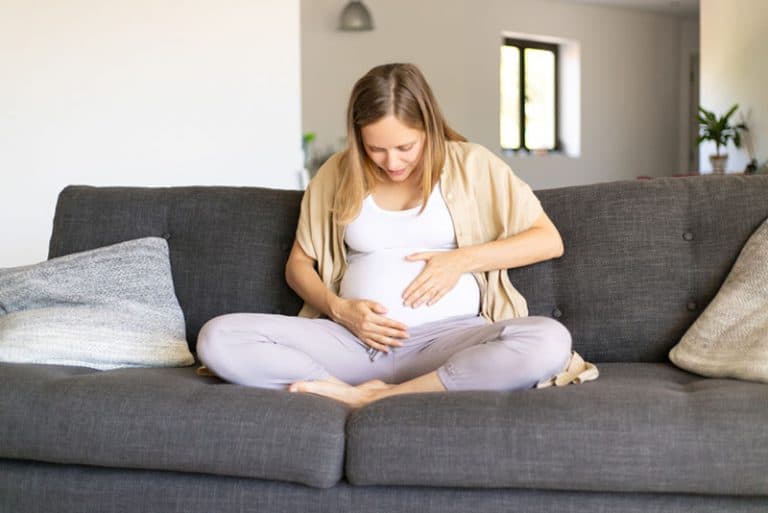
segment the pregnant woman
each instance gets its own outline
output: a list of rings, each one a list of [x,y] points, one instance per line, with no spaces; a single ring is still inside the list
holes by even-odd
[[[528,185],[519,179],[504,162],[482,146],[470,143],[448,126],[422,73],[411,64],[389,64],[375,67],[355,83],[347,110],[348,147],[325,162],[304,193],[295,241],[286,266],[286,282],[305,302],[298,316],[246,313],[225,314],[210,320],[201,329],[197,344],[198,356],[208,369],[223,379],[237,384],[325,395],[356,407],[395,394],[452,390],[513,390],[531,388],[564,370],[571,355],[571,337],[564,325],[547,317],[528,317],[526,302],[510,283],[506,270],[561,256],[564,250],[560,236]]]

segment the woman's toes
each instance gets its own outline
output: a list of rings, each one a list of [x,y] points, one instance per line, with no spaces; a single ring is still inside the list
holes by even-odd
[[[291,392],[302,392],[306,391],[306,383],[303,381],[298,381],[293,383],[288,387],[288,391]]]

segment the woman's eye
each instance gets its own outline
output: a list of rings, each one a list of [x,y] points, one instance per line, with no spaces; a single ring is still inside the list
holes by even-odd
[[[399,151],[406,152],[411,150],[414,146],[415,145],[411,145],[407,146],[397,147],[398,152]],[[372,148],[374,147],[368,149],[372,152],[378,153],[385,152],[386,150],[382,148]]]

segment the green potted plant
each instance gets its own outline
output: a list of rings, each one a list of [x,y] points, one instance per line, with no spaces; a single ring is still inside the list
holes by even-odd
[[[302,148],[305,168],[309,169],[311,161],[313,157],[312,147],[315,140],[316,136],[315,132],[308,132],[303,134],[302,139]]]
[[[698,109],[698,118],[700,129],[700,134],[698,138],[698,145],[704,141],[711,141],[715,143],[716,147],[716,153],[710,156],[713,173],[724,174],[728,157],[727,153],[720,154],[720,147],[726,148],[728,141],[732,139],[737,148],[741,148],[741,130],[747,130],[745,123],[731,124],[730,118],[738,108],[738,104],[734,104],[727,113],[720,117],[700,106]]]

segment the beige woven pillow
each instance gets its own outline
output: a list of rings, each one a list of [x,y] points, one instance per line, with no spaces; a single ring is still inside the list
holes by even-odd
[[[669,354],[670,360],[679,367],[704,376],[735,378],[768,383],[768,220],[765,220],[753,233],[743,248],[735,264],[713,300]]]

